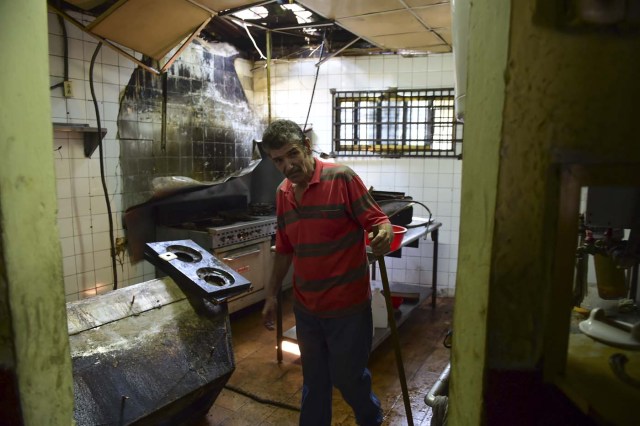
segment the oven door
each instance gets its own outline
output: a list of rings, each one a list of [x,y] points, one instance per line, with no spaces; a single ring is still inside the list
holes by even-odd
[[[251,289],[247,292],[241,294],[228,299],[228,304],[229,312],[234,312],[245,307],[264,299],[264,287],[268,277],[266,277],[268,256],[270,249],[270,239],[252,243],[242,247],[227,251],[223,248],[215,249],[216,257],[244,277],[252,283]]]

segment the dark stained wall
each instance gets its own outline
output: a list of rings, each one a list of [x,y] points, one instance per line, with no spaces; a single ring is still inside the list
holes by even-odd
[[[212,44],[197,39],[181,55],[164,76],[157,76],[140,68],[134,71],[121,101],[118,123],[123,184],[123,201],[125,209],[148,200],[152,194],[152,180],[157,177],[182,176],[205,182],[216,181],[248,165],[251,159],[254,139],[260,139],[264,126],[250,107],[233,62],[239,56],[232,46],[220,43]]]

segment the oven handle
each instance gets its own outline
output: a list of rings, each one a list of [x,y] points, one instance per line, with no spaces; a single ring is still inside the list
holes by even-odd
[[[259,249],[255,249],[248,251],[242,252],[232,256],[228,256],[223,257],[224,262],[225,261],[233,261],[243,257],[251,255],[258,254],[261,252],[261,249],[257,248]]]

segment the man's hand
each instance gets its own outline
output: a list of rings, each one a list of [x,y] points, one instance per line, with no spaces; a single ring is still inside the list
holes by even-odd
[[[377,225],[378,229],[378,233],[374,237],[373,232],[369,234],[370,245],[373,255],[377,257],[383,256],[389,252],[391,243],[394,237],[393,233],[393,229],[390,223],[384,223],[386,224]]]
[[[267,296],[262,312],[263,322],[264,326],[269,330],[274,330],[274,318],[276,313],[277,307],[277,298],[274,296]]]

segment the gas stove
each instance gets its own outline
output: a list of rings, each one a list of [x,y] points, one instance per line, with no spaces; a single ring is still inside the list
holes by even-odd
[[[157,228],[157,234],[158,240],[185,239],[190,239],[209,250],[218,250],[224,248],[243,245],[260,240],[270,239],[276,233],[276,216],[254,216],[242,215],[222,221],[217,218],[212,218],[195,223],[190,222],[174,226],[161,226]]]
[[[227,246],[234,245],[258,239],[269,238],[275,234],[276,230],[276,216],[262,216],[255,217],[250,220],[232,223],[227,225],[207,228],[206,230],[211,237],[211,248],[215,249]]]

